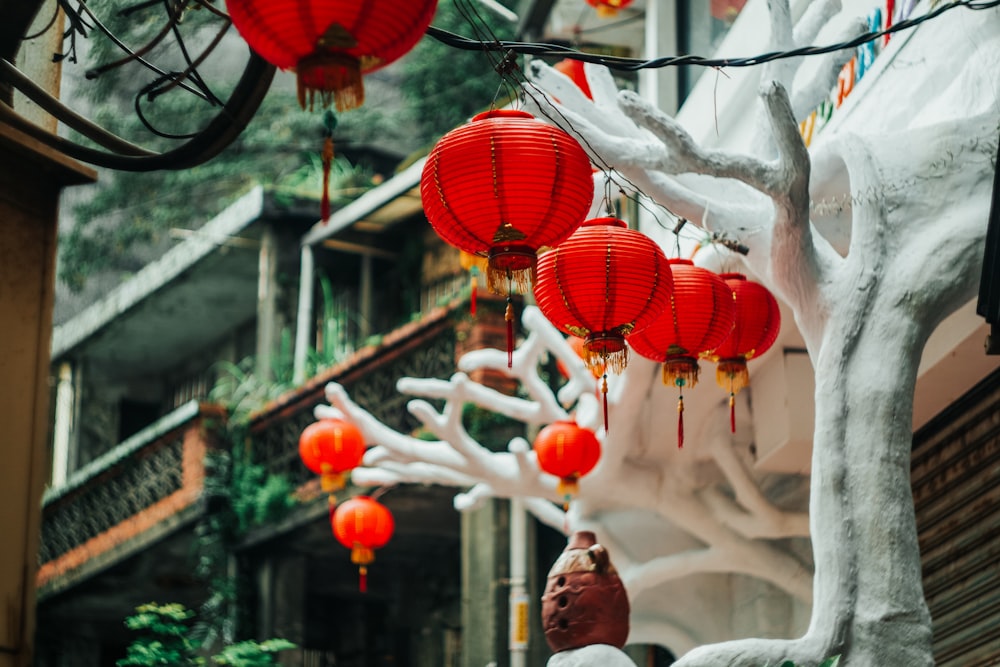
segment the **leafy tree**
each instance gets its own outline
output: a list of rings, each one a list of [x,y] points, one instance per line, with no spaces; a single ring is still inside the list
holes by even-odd
[[[429,145],[446,132],[480,111],[500,94],[505,94],[501,77],[494,69],[491,60],[497,57],[483,52],[457,50],[429,37],[425,37],[403,63],[404,78],[401,87],[420,137],[425,144]],[[478,4],[467,0],[441,0],[434,21],[434,26],[470,37],[487,28],[497,39],[512,39],[513,27],[489,12],[480,12],[481,21],[470,23],[469,12]],[[497,102],[506,102],[505,97]]]

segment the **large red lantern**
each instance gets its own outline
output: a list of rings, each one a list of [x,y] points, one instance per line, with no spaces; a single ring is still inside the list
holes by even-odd
[[[374,550],[386,545],[394,532],[394,522],[391,512],[382,504],[367,496],[357,496],[338,505],[332,514],[331,521],[334,535],[340,543],[351,550],[351,561],[359,566],[359,587],[362,593],[367,591],[367,566],[375,559]]]
[[[590,369],[601,368],[621,372],[627,364],[628,352],[625,337],[648,326],[667,306],[672,289],[670,266],[662,250],[650,239],[638,231],[628,229],[624,221],[613,218],[596,218],[586,222],[564,242],[539,258],[534,295],[538,306],[547,319],[564,332],[584,339],[585,361]],[[602,389],[605,393],[605,425],[607,429],[606,374]]]
[[[687,259],[670,259],[673,287],[669,305],[654,322],[644,329],[631,335],[628,340],[632,349],[643,357],[662,363],[663,383],[676,386],[680,392],[678,403],[678,446],[683,446],[683,389],[696,386],[699,376],[698,357],[713,352],[729,335],[734,326],[735,308],[732,290],[717,273],[696,266]]]
[[[421,38],[434,16],[438,0],[246,0],[227,0],[227,7],[234,25],[253,50],[270,63],[282,69],[296,69],[300,104],[311,107],[317,94],[323,106],[328,106],[332,97],[339,111],[360,106],[364,100],[362,75],[385,66],[408,52]]]
[[[633,0],[586,0],[589,5],[596,8],[598,16],[605,18],[610,18],[616,16],[619,10],[624,8],[631,4]]]
[[[731,334],[709,357],[717,362],[716,380],[720,387],[730,390],[730,416],[731,430],[735,433],[735,394],[750,383],[746,361],[760,356],[774,344],[780,330],[780,311],[776,300],[766,288],[738,273],[726,273],[721,276],[732,291],[735,308],[735,321]]]
[[[600,444],[593,432],[579,426],[573,421],[557,421],[543,428],[536,437],[533,444],[540,469],[559,478],[557,493],[564,498],[564,502],[568,504],[570,498],[578,492],[578,479],[592,470],[599,460],[601,452]]]
[[[505,109],[479,113],[470,122],[446,134],[430,152],[421,176],[421,195],[426,217],[442,240],[470,254],[487,257],[487,284],[492,293],[509,295],[515,286],[526,293],[534,279],[538,249],[562,243],[584,220],[593,198],[592,170],[589,159],[577,141],[561,129],[543,123],[524,111]],[[508,360],[510,366],[513,347],[513,310],[509,298],[506,312]]]
[[[323,419],[307,426],[300,435],[299,446],[300,456],[305,466],[315,473],[321,475],[321,486],[324,492],[332,493],[344,487],[347,473],[361,463],[366,448],[364,439],[359,429],[351,423],[340,419]]]

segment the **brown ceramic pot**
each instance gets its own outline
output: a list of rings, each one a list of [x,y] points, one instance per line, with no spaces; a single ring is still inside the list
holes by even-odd
[[[542,619],[546,640],[552,650],[558,652],[595,644],[606,644],[622,648],[628,637],[630,607],[625,589],[603,546],[596,543],[595,535],[588,531],[577,531],[572,536],[566,548],[549,571],[545,592],[542,598]]]

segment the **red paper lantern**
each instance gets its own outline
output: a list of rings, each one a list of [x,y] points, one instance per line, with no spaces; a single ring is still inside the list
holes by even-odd
[[[592,95],[586,75],[583,62],[579,60],[566,58],[556,63],[553,68],[570,78],[581,90],[587,98],[592,99]]]
[[[582,428],[572,421],[557,421],[543,428],[537,435],[533,444],[539,466],[542,470],[559,478],[557,490],[567,503],[570,497],[578,492],[578,479],[592,470],[598,462],[601,452],[600,444],[594,433],[587,429]]]
[[[624,8],[631,4],[633,0],[586,0],[589,5],[596,8],[598,16],[605,18],[610,18],[615,16],[619,10]]]
[[[359,566],[359,587],[362,593],[367,591],[367,566],[374,561],[374,550],[386,545],[394,532],[394,522],[391,512],[383,505],[368,496],[357,496],[338,505],[332,514],[331,521],[334,535],[340,543],[351,550],[351,561]]]
[[[561,129],[543,123],[524,111],[505,109],[476,114],[472,121],[446,134],[430,152],[421,176],[421,195],[426,217],[442,240],[468,253],[487,258],[487,284],[492,293],[509,295],[506,313],[508,368],[512,365],[513,341],[513,310],[509,297],[514,286],[526,293],[534,278],[538,249],[563,242],[583,221],[593,198],[592,168],[588,157],[577,141]]]
[[[638,231],[628,229],[624,221],[613,218],[596,218],[586,222],[564,242],[539,258],[534,295],[538,306],[547,319],[564,332],[584,339],[585,362],[592,370],[601,366],[618,373],[627,366],[628,354],[625,337],[647,326],[667,307],[672,289],[670,266],[661,249],[650,239]],[[605,424],[607,428],[607,410],[605,401]],[[606,398],[606,375],[603,389]]]
[[[709,357],[717,363],[716,379],[719,386],[730,391],[730,412],[731,430],[735,433],[735,394],[749,384],[749,375],[746,362],[761,355],[773,345],[780,330],[780,311],[776,300],[766,288],[738,273],[724,273],[721,277],[732,290],[735,307],[735,321],[731,334]]]
[[[359,429],[351,423],[340,419],[323,419],[307,426],[302,432],[299,442],[299,452],[304,465],[315,473],[321,475],[321,486],[324,492],[332,493],[344,487],[347,473],[361,463],[366,448],[364,439]]]
[[[643,357],[662,363],[663,383],[678,387],[680,394],[678,404],[678,446],[683,446],[683,391],[685,387],[695,387],[699,378],[698,357],[712,352],[729,336],[734,324],[735,306],[731,289],[720,276],[685,259],[670,259],[673,287],[669,305],[654,322],[644,329],[631,335],[628,340],[632,349]]]
[[[512,282],[524,292],[530,288],[539,249],[561,243],[582,223],[593,199],[592,171],[589,159],[577,141],[561,129],[541,122],[526,112],[505,109],[479,113],[470,122],[446,134],[434,147],[428,157],[421,178],[421,195],[426,216],[438,235],[448,243],[468,253],[488,258],[487,275],[490,290],[498,294],[507,294]]]
[[[227,8],[234,25],[253,50],[270,63],[282,69],[296,69],[300,104],[311,107],[317,94],[324,106],[328,106],[332,96],[339,111],[360,106],[365,99],[361,75],[385,66],[408,52],[421,38],[434,16],[437,0],[245,0],[227,0]]]

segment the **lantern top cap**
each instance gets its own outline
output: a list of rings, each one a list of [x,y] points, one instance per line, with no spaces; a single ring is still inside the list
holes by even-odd
[[[623,220],[612,217],[601,217],[587,220],[582,223],[580,227],[601,227],[599,226],[626,228],[628,227],[627,223]]]
[[[475,122],[493,118],[509,118],[536,119],[533,115],[525,111],[512,109],[493,109],[477,114],[471,118],[471,122]]]
[[[743,281],[748,280],[744,274],[736,272],[730,272],[726,273],[720,274],[720,277],[724,280],[732,280]]]
[[[668,263],[672,265],[693,266],[693,261],[689,259],[683,258],[668,258]]]

